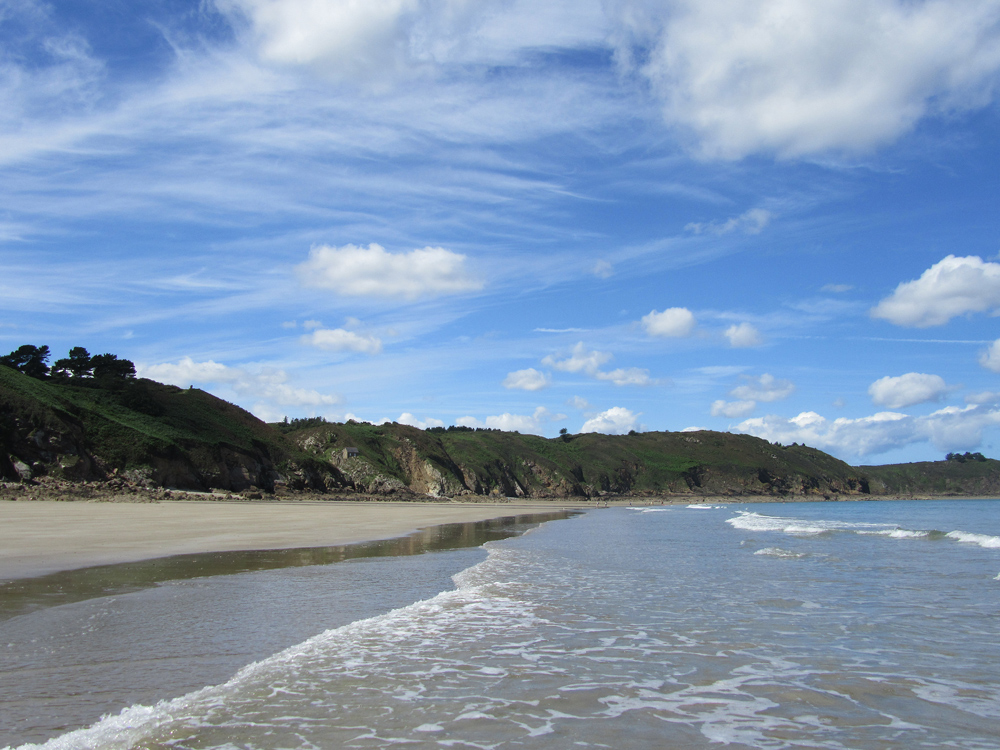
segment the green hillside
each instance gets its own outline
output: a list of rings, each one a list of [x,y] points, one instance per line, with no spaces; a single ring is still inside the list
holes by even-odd
[[[99,480],[114,475],[127,476],[132,483],[191,489],[217,488],[239,490],[254,487],[273,489],[275,481],[286,479],[294,484],[321,489],[343,485],[335,469],[308,456],[292,442],[244,410],[198,389],[182,389],[142,379],[104,379],[80,378],[59,382],[32,378],[7,367],[0,367],[0,475],[7,479],[28,479],[41,475],[79,481]]]
[[[33,377],[0,365],[0,479],[22,483],[70,481],[178,489],[279,492],[305,490],[333,498],[355,493],[401,497],[458,497],[467,496],[553,498],[615,496],[754,496],[802,497],[888,495],[1000,495],[1000,463],[972,453],[947,461],[887,466],[853,467],[817,449],[797,445],[780,446],[752,436],[712,432],[651,432],[621,436],[594,434],[568,435],[551,439],[516,433],[453,427],[422,430],[400,424],[330,423],[318,418],[267,425],[247,412],[198,389],[184,389],[132,377]],[[357,449],[358,456],[345,457],[346,448]]]

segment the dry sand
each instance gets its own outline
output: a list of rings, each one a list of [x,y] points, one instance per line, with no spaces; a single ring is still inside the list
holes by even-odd
[[[36,502],[0,502],[0,580],[26,577],[96,565],[128,562],[187,553],[328,546],[399,537],[421,528],[445,523],[472,522],[507,516],[580,507],[584,504],[549,502],[521,503],[337,502],[250,503],[207,501],[183,501],[148,503]]]

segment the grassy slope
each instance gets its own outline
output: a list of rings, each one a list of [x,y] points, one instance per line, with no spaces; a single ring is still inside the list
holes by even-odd
[[[977,495],[1000,496],[1000,461],[990,459],[984,462],[972,461],[961,462],[953,461],[923,462],[876,466],[863,466],[858,468],[869,476],[873,492],[892,494],[912,494],[973,496]]]
[[[111,387],[100,387],[92,381],[75,385],[36,380],[0,366],[0,440],[8,453],[18,454],[40,448],[32,438],[40,427],[52,436],[52,452],[63,453],[70,448],[99,458],[99,462],[108,468],[126,469],[149,465],[151,457],[167,461],[187,461],[197,468],[218,462],[226,452],[245,455],[276,464],[304,455],[295,445],[244,410],[197,389],[186,390],[145,380],[120,382]]]

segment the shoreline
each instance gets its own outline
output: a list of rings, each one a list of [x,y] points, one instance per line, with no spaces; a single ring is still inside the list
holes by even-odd
[[[334,500],[306,495],[257,500],[198,493],[184,493],[184,500],[174,496],[102,494],[83,500],[16,500],[0,497],[0,582],[96,566],[135,562],[179,555],[219,552],[277,550],[345,545],[399,538],[433,526],[490,520],[508,516],[566,510],[583,510],[607,507],[722,504],[727,505],[832,502],[995,499],[986,497],[845,495],[841,496],[714,496],[608,497],[592,499],[556,499],[484,498],[398,500],[362,497]]]
[[[274,550],[347,545],[402,537],[433,526],[491,520],[508,516],[592,507],[580,503],[538,502],[513,502],[497,503],[321,501],[269,502],[239,502],[208,500],[166,500],[154,502],[75,502],[40,500],[0,503],[0,581],[9,581],[96,566],[129,563],[179,555],[220,552]]]

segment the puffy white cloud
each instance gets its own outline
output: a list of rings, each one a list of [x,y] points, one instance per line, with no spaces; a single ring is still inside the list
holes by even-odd
[[[222,384],[229,385],[237,394],[255,396],[281,406],[296,406],[319,407],[340,403],[337,396],[323,394],[311,389],[296,388],[287,384],[288,376],[283,370],[263,369],[257,372],[251,372],[242,368],[234,368],[212,361],[196,362],[190,357],[184,357],[176,363],[166,363],[137,367],[137,374],[142,377],[182,387],[196,383]],[[259,404],[254,407],[257,413],[270,408],[265,404]]]
[[[411,412],[403,412],[395,421],[401,424],[410,426],[425,430],[430,427],[444,427],[444,422],[434,418],[428,418],[423,421],[416,418]]]
[[[759,346],[763,341],[758,329],[749,323],[744,322],[732,325],[723,333],[729,341],[730,345],[735,348],[747,348]]]
[[[566,419],[566,414],[553,414],[544,407],[537,407],[532,415],[521,415],[509,413],[486,417],[483,421],[471,416],[462,417],[456,420],[457,425],[469,427],[483,427],[505,431],[513,431],[531,434],[542,434],[545,424]]]
[[[588,351],[582,342],[578,342],[574,347],[570,356],[563,359],[559,359],[553,355],[549,355],[544,358],[541,363],[561,371],[575,373],[582,372],[592,375],[604,364],[612,359],[613,355],[609,353],[596,351]]]
[[[1000,263],[985,262],[977,256],[958,257],[951,254],[929,268],[916,280],[901,283],[891,295],[880,302],[871,312],[872,316],[901,326],[922,328],[944,324],[958,315],[1000,309]]]
[[[729,402],[722,400],[716,400],[711,404],[710,413],[713,416],[721,416],[729,418],[741,418],[750,414],[756,406],[756,401],[750,400]]]
[[[579,431],[583,433],[626,434],[633,430],[642,431],[643,427],[636,422],[641,414],[634,413],[629,409],[622,407],[613,407],[587,420]]]
[[[510,389],[517,389],[529,391],[538,391],[548,386],[550,382],[550,378],[547,374],[532,368],[510,372],[502,383],[503,387]]]
[[[310,334],[302,337],[303,342],[321,349],[329,351],[352,351],[371,354],[376,354],[382,351],[382,341],[376,337],[368,335],[360,335],[353,332],[338,328],[339,329],[316,329]]]
[[[738,216],[730,218],[724,222],[690,223],[685,226],[685,230],[698,234],[708,233],[719,236],[738,231],[751,235],[759,234],[770,222],[773,217],[772,213],[764,209],[756,208],[749,210]]]
[[[896,377],[887,376],[874,381],[867,390],[874,404],[894,409],[903,408],[922,403],[938,401],[951,389],[940,376],[913,372]]]
[[[466,268],[466,256],[440,247],[427,247],[404,253],[390,253],[377,243],[372,243],[366,248],[349,244],[341,247],[319,246],[311,249],[308,260],[296,267],[301,281],[306,286],[331,290],[340,294],[355,296],[399,297],[409,300],[420,298],[475,291],[483,287],[482,281],[473,277]]]
[[[1000,338],[991,344],[987,349],[980,354],[979,359],[980,365],[989,370],[1000,373]]]
[[[600,366],[610,361],[614,357],[610,353],[597,351],[588,351],[582,342],[578,342],[568,357],[560,358],[553,355],[549,355],[542,359],[542,364],[564,372],[584,373],[599,380],[609,381],[619,386],[628,385],[649,385],[655,382],[649,375],[649,371],[641,368],[618,368],[608,372],[600,370]]]
[[[634,57],[632,44],[649,49],[642,69],[663,99],[665,118],[694,134],[703,155],[737,159],[757,151],[791,157],[833,150],[864,150],[896,139],[927,113],[987,105],[1000,61],[997,23],[1000,9],[996,0],[908,2],[904,0],[690,0],[664,3],[653,0],[622,0],[619,15],[631,36],[620,35],[619,58],[626,62]]]
[[[772,402],[786,398],[794,392],[796,386],[790,381],[777,379],[771,375],[766,373],[756,378],[749,376],[741,376],[746,384],[733,388],[728,394],[739,400],[747,401]]]
[[[661,337],[685,337],[690,335],[696,324],[695,316],[686,307],[667,308],[663,312],[652,311],[641,319],[644,328],[650,336]]]
[[[895,412],[884,412],[856,419],[841,418],[831,421],[814,412],[804,412],[790,419],[773,415],[745,420],[735,430],[782,443],[800,442],[846,457],[860,457],[874,455],[916,443],[930,442],[940,451],[971,450],[982,442],[984,430],[1000,424],[1000,410],[992,410],[982,405],[970,405],[964,408],[947,407],[926,416],[915,417]]]

